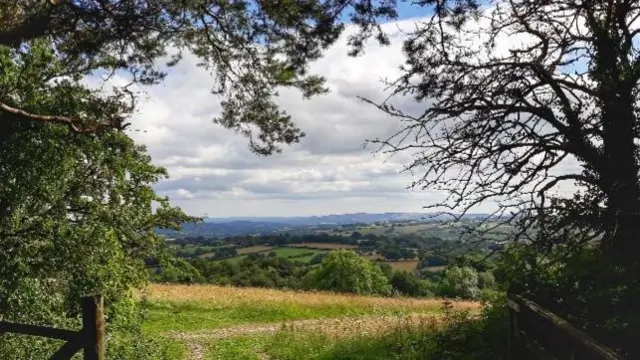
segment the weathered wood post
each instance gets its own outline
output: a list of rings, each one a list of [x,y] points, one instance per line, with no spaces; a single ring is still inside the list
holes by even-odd
[[[508,350],[508,360],[519,360],[518,348],[519,344],[518,334],[519,332],[517,318],[516,314],[519,310],[519,305],[510,299],[507,299],[508,309],[508,344],[507,342]]]
[[[105,335],[104,308],[103,299],[102,295],[96,295],[83,298],[82,303],[82,315],[83,327],[82,331],[84,340],[84,360],[105,360],[105,346],[104,339]]]

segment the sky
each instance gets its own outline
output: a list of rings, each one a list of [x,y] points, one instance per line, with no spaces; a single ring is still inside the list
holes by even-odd
[[[380,80],[396,76],[403,59],[400,49],[402,36],[394,24],[388,24],[393,42],[392,46],[383,48],[371,41],[364,55],[357,58],[347,56],[348,51],[344,36],[322,58],[311,66],[311,71],[326,77],[330,93],[305,101],[297,91],[282,91],[277,103],[293,116],[295,123],[307,134],[299,144],[283,147],[283,153],[265,157],[249,152],[247,139],[213,123],[212,119],[219,111],[218,99],[210,93],[212,79],[206,71],[197,67],[197,59],[187,54],[160,85],[144,88],[140,109],[131,120],[133,128],[147,131],[131,131],[131,135],[138,143],[146,145],[154,163],[167,168],[170,178],[157,184],[155,189],[191,215],[218,217],[237,216],[303,216],[358,212],[421,212],[422,207],[440,199],[443,195],[428,191],[406,189],[412,179],[411,174],[399,173],[409,157],[375,154],[375,147],[362,148],[365,140],[388,136],[400,127],[398,121],[385,116],[378,110],[362,102],[357,95],[380,100],[384,94],[384,85]]]
[[[154,163],[167,168],[170,178],[157,184],[155,189],[191,215],[217,217],[242,216],[304,216],[360,212],[422,212],[424,207],[442,200],[445,194],[431,190],[409,189],[413,176],[400,170],[411,160],[408,154],[390,156],[376,153],[374,147],[362,148],[365,140],[388,136],[399,129],[401,123],[359,100],[358,95],[378,101],[386,96],[382,79],[396,77],[403,60],[401,45],[403,35],[397,28],[410,26],[414,20],[404,19],[400,22],[386,24],[393,45],[382,48],[374,42],[369,43],[364,55],[356,58],[348,57],[345,36],[326,52],[323,58],[311,65],[311,72],[324,76],[331,93],[305,101],[296,91],[282,91],[278,104],[291,114],[296,123],[307,135],[299,144],[284,147],[282,153],[264,158],[249,152],[247,139],[212,123],[212,119],[220,110],[217,98],[211,94],[212,80],[207,72],[197,67],[197,59],[188,55],[172,70],[162,84],[145,88],[140,109],[132,119],[132,128],[146,131],[132,131],[131,135],[138,143],[146,145]],[[491,211],[494,206],[486,204],[477,208],[478,212]],[[404,11],[404,18],[418,15],[415,11]]]

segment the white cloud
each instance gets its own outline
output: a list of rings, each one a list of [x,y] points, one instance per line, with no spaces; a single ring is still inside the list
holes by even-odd
[[[413,29],[413,20],[384,25],[392,37],[392,47],[381,47],[372,42],[360,58],[347,57],[348,49],[344,38],[326,52],[325,56],[311,67],[312,72],[325,76],[331,92],[327,95],[304,101],[300,94],[289,90],[282,91],[278,103],[290,113],[307,136],[300,144],[284,148],[284,152],[270,157],[258,157],[248,150],[246,139],[212,123],[212,119],[219,111],[218,99],[210,93],[212,79],[206,71],[196,66],[198,60],[187,54],[181,63],[171,70],[164,84],[144,89],[147,99],[134,117],[131,134],[137,142],[147,145],[155,163],[168,169],[171,178],[158,184],[155,188],[190,214],[216,216],[252,216],[305,215],[333,213],[398,211],[417,212],[424,206],[442,200],[445,195],[434,191],[414,191],[405,189],[412,181],[411,175],[399,172],[410,160],[410,154],[400,154],[391,158],[372,154],[373,148],[363,149],[362,145],[366,139],[389,136],[399,129],[400,123],[359,100],[357,95],[379,100],[385,97],[383,79],[396,77],[404,58],[401,49],[402,29],[406,31]]]

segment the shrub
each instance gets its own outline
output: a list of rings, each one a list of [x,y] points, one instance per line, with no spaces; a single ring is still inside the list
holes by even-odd
[[[311,271],[305,278],[304,283],[309,288],[342,292],[350,292],[360,294],[373,294],[390,295],[392,288],[388,279],[377,265],[352,251],[344,250],[338,250],[332,252],[324,259],[319,268]]]

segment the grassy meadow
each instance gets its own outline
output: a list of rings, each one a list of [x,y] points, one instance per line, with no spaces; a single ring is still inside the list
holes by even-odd
[[[237,249],[237,253],[241,255],[264,252],[265,251],[271,250],[272,248],[271,246],[258,245],[254,246],[253,246],[241,248]]]
[[[149,312],[143,325],[144,331],[150,335],[163,337],[172,343],[172,358],[179,359],[377,359],[392,358],[398,342],[413,341],[424,336],[442,324],[442,299],[386,298],[327,293],[298,292],[269,289],[222,287],[211,285],[168,285],[152,284],[143,295]],[[475,311],[480,310],[480,304],[473,302],[452,302],[454,308]]]

